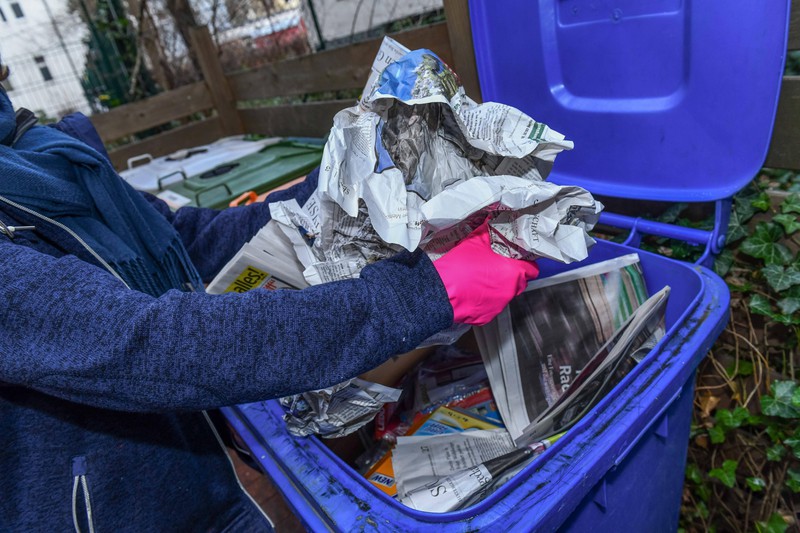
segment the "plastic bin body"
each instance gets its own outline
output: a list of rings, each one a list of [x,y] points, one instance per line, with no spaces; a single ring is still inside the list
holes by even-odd
[[[260,151],[237,160],[219,165],[201,174],[169,184],[165,188],[188,199],[188,205],[221,209],[227,207],[230,201],[249,191],[261,194],[296,178],[305,175],[320,164],[324,145],[322,141],[302,140],[304,141],[287,140],[265,147]]]
[[[182,176],[190,177],[201,174],[223,164],[229,163],[259,151],[267,146],[281,140],[277,138],[250,140],[241,135],[220,139],[208,145],[198,146],[153,159],[148,153],[128,160],[129,168],[119,173],[134,188],[155,194],[162,190],[164,185],[180,180]],[[147,163],[136,165],[136,161],[148,161]]]
[[[553,182],[580,185],[595,193],[624,198],[681,202],[724,201],[751,180],[765,158],[773,123],[785,55],[789,2],[734,0],[724,3],[671,0],[503,0],[470,0],[470,16],[483,98],[514,105],[575,141],[575,150],[560,155],[550,178]],[[457,512],[437,514],[412,511],[377,490],[315,438],[292,438],[287,432],[276,400],[224,409],[225,415],[308,529],[315,531],[674,531],[677,527],[686,458],[696,368],[724,327],[728,315],[729,293],[723,281],[708,269],[639,251],[647,284],[651,294],[668,284],[672,288],[667,309],[667,334],[649,355],[567,434],[507,484],[479,504]],[[568,266],[541,261],[542,276],[636,251],[628,246],[599,241],[585,262]],[[714,239],[724,238],[724,219],[719,219]]]
[[[457,512],[436,514],[413,511],[378,491],[316,438],[293,438],[286,430],[281,408],[275,400],[223,409],[226,416],[266,473],[273,479],[299,517],[312,531],[428,531],[434,528],[443,531],[550,531],[565,527],[578,531],[674,531],[677,524],[691,412],[695,368],[725,325],[730,295],[722,280],[707,269],[639,251],[649,291],[654,292],[666,285],[672,286],[667,312],[668,332],[664,339],[607,397],[560,440],[511,481],[476,506]],[[580,265],[630,253],[629,247],[601,241],[593,248],[589,259]],[[550,275],[567,267],[542,261],[542,275]]]

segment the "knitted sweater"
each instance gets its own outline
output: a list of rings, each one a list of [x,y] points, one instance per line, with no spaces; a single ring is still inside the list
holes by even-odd
[[[359,279],[320,285],[300,291],[253,291],[243,294],[212,295],[171,291],[157,298],[128,289],[94,261],[68,233],[58,240],[40,238],[39,229],[50,224],[0,199],[0,220],[9,225],[36,225],[35,231],[18,231],[13,239],[0,233],[0,467],[4,486],[0,506],[0,531],[88,531],[90,518],[96,531],[269,531],[270,525],[239,487],[216,433],[200,410],[267,399],[331,385],[373,368],[392,355],[408,351],[430,335],[450,325],[453,317],[447,294],[431,262],[421,253],[405,253],[365,268]],[[148,198],[177,229],[201,275],[208,281],[270,217],[265,203],[221,212],[187,207],[174,213],[152,196]],[[270,201],[295,197],[302,203],[315,186],[316,173],[303,184],[270,196]]]

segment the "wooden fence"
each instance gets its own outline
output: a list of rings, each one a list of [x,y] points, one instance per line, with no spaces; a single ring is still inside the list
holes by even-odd
[[[336,112],[353,104],[353,100],[338,100],[289,105],[267,106],[264,102],[270,98],[363,88],[372,62],[382,39],[376,39],[276,63],[245,72],[223,73],[211,36],[205,26],[192,29],[192,46],[198,51],[204,80],[145,100],[116,108],[106,113],[92,116],[92,120],[107,145],[134,134],[175,121],[201,116],[201,119],[111,151],[112,160],[117,168],[124,168],[128,158],[145,153],[158,157],[180,149],[211,142],[223,136],[241,133],[252,133],[273,136],[324,136],[329,130]],[[471,36],[467,0],[444,0],[446,22],[403,32],[394,36],[411,49],[424,47],[433,50],[458,72],[468,94],[480,102],[480,93]],[[800,76],[786,76],[783,80],[777,118],[766,166],[800,169]],[[800,50],[800,0],[792,5],[788,50]]]
[[[778,168],[800,169],[800,76],[785,76],[782,83],[781,94],[770,148],[765,165]],[[794,0],[792,6],[788,43],[788,51],[800,50],[800,0]]]

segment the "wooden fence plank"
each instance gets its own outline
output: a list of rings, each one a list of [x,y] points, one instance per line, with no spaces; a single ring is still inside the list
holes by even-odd
[[[769,151],[765,165],[778,168],[800,169],[800,76],[788,76],[783,79],[775,124]]]
[[[473,44],[468,0],[444,0],[444,6],[448,29],[448,34],[454,62],[449,64],[458,75],[466,93],[474,100],[478,102],[482,101]]]
[[[124,146],[110,152],[111,161],[116,169],[121,170],[127,168],[127,160],[132,157],[144,154],[148,154],[157,157],[169,154],[177,150],[210,143],[225,135],[219,117],[215,117],[201,121],[194,122],[148,138],[142,141]]]
[[[306,136],[321,137],[327,135],[332,126],[333,116],[342,109],[352,106],[355,102],[347,100],[335,100],[337,101],[318,102],[306,104],[267,107],[256,109],[244,109],[239,111],[246,132],[270,136]]]
[[[213,104],[211,97],[204,83],[198,82],[140,101],[114,108],[106,113],[92,115],[91,120],[98,131],[103,141],[107,143],[115,140],[186,116],[196,112],[212,108]]]
[[[378,38],[348,46],[275,63],[250,71],[229,75],[228,80],[238,100],[253,100],[345,89],[361,88],[367,80],[370,68],[383,38]],[[445,62],[452,65],[452,57],[446,23],[440,23],[413,30],[391,35],[410,49],[428,48],[440,55]]]
[[[214,106],[221,121],[222,127],[226,135],[231,135],[243,133],[242,125],[239,119],[236,100],[225,75],[219,60],[219,53],[207,27],[203,26],[189,28],[191,45],[200,63],[204,79],[208,87],[214,102]]]
[[[796,50],[800,49],[800,0],[793,0],[791,8],[789,29],[788,48],[790,50]]]

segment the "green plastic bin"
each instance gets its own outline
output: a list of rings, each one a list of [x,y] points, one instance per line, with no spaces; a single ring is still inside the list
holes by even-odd
[[[322,157],[324,143],[323,139],[289,139],[266,147],[257,153],[242,158],[234,162],[222,164],[199,175],[188,177],[165,186],[163,190],[168,191],[172,199],[180,198],[180,204],[221,209],[228,207],[231,201],[250,191],[261,194],[280,186],[292,180],[305,175],[319,165]]]

